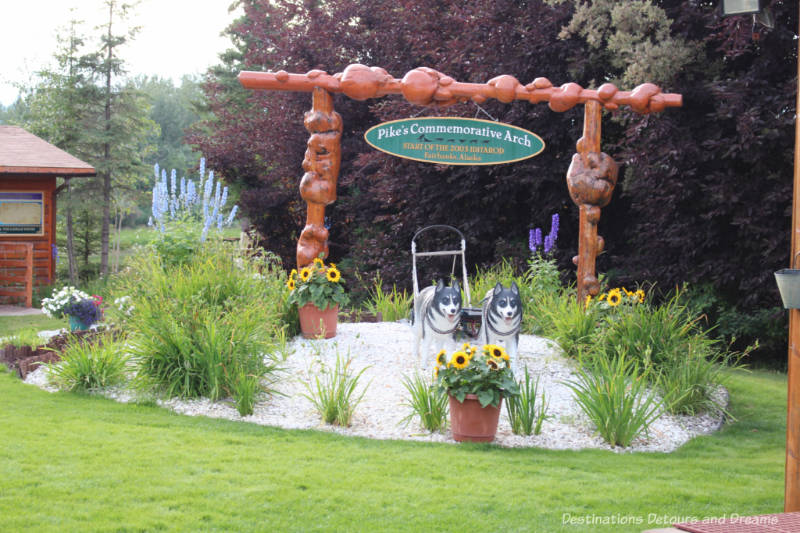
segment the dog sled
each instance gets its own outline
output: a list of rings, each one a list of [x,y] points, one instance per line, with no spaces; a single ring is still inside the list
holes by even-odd
[[[414,296],[415,301],[420,291],[418,279],[417,258],[426,257],[443,257],[451,256],[453,260],[450,276],[454,279],[457,260],[460,256],[461,262],[462,285],[466,304],[462,305],[459,324],[459,329],[469,337],[476,338],[481,327],[481,308],[471,306],[471,296],[465,260],[466,241],[462,232],[453,226],[445,225],[431,225],[418,230],[414,235],[411,242],[412,264],[412,276]],[[422,234],[432,230],[442,230],[452,234],[457,234],[460,241],[458,249],[418,251],[417,240]]]

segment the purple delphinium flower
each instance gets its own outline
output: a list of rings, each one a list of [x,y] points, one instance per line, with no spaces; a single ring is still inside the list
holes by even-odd
[[[557,239],[559,228],[559,215],[556,213],[552,215],[551,224],[551,228],[550,235],[552,235],[553,245]]]
[[[234,205],[225,223],[226,225],[230,225],[232,222],[238,210],[238,205]]]
[[[554,245],[555,239],[553,239],[551,234],[548,234],[548,235],[544,237],[544,253],[546,254],[550,253],[550,252]]]
[[[58,264],[59,257],[58,256],[58,248],[56,244],[51,244],[51,248],[53,259],[54,257],[55,264]]]
[[[559,216],[557,213],[552,215],[551,222],[551,228],[550,232],[544,239],[544,253],[549,253],[555,246],[557,239],[559,227]]]
[[[540,228],[536,228],[529,231],[529,248],[531,252],[536,253],[538,249],[542,244],[542,232]]]

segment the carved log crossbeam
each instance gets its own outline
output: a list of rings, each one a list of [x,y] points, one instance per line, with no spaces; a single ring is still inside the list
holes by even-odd
[[[619,90],[613,84],[607,83],[594,90],[584,89],[576,83],[567,83],[557,88],[546,78],[540,77],[525,86],[511,75],[501,75],[484,84],[458,82],[451,77],[426,67],[421,67],[411,70],[401,79],[393,78],[385,69],[357,64],[350,64],[343,72],[331,75],[319,70],[313,70],[305,74],[292,74],[284,71],[270,72],[241,71],[238,77],[241,84],[250,89],[311,92],[314,88],[321,88],[331,93],[342,93],[355,100],[363,100],[401,93],[412,104],[445,106],[470,101],[480,104],[491,98],[507,103],[517,100],[525,100],[532,103],[549,102],[549,107],[556,112],[566,111],[577,105],[592,101],[600,102],[605,109],[613,110],[626,105],[638,113],[660,112],[669,107],[680,107],[682,98],[680,94],[664,93],[655,84],[645,83],[628,92]]]

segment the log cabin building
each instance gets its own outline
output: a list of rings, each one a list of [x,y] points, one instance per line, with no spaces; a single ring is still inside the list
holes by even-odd
[[[0,126],[0,300],[19,293],[19,284],[25,282],[21,275],[21,256],[17,255],[20,250],[32,249],[32,283],[36,285],[47,285],[54,282],[56,271],[56,211],[57,177],[66,179],[97,176],[93,167],[38,137],[17,126]]]

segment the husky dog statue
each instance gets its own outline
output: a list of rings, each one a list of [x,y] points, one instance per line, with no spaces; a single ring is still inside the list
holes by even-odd
[[[414,300],[414,305],[412,317],[412,324],[415,341],[415,352],[418,369],[420,367],[420,356],[427,358],[431,355],[430,350],[432,344],[440,350],[453,340],[453,336],[459,324],[462,303],[460,287],[457,281],[453,281],[451,286],[445,286],[444,281],[439,280],[435,287],[431,286],[422,289]]]
[[[482,305],[482,320],[478,338],[481,343],[488,344],[496,344],[503,343],[510,359],[513,374],[518,375],[519,366],[518,359],[518,342],[523,312],[523,308],[518,286],[513,281],[510,288],[505,288],[499,283],[492,289],[488,291]]]

